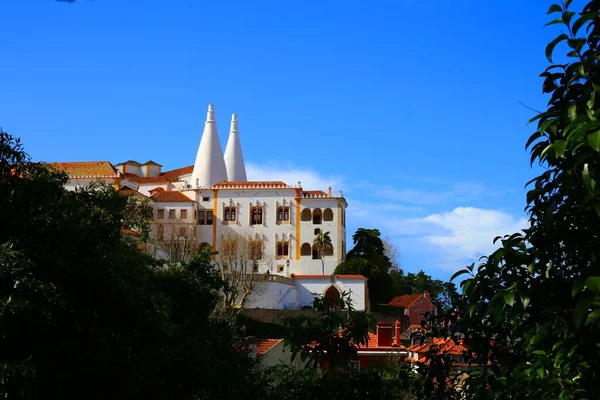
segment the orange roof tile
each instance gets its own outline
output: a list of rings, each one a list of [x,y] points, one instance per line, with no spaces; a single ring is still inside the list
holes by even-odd
[[[412,304],[422,296],[424,296],[421,294],[411,294],[413,295],[408,295],[398,296],[391,300],[388,304],[394,306],[406,308],[410,306]]]
[[[146,199],[150,198],[149,197],[141,193],[136,190],[132,189],[128,187],[124,187],[119,190],[120,193],[123,194],[128,195],[132,195],[141,198]]]
[[[156,202],[193,202],[193,200],[189,198],[180,191],[161,191],[150,197]]]
[[[283,340],[281,339],[256,339],[257,352],[257,356],[261,356],[264,354],[280,342]]]
[[[159,192],[161,191],[165,191],[165,189],[161,187],[156,187],[156,188],[149,190],[149,193]]]
[[[52,167],[65,171],[71,178],[82,177],[118,177],[118,172],[109,161],[97,161],[95,162],[57,162],[49,163]]]
[[[321,190],[311,190],[307,191],[302,191],[303,195],[311,195],[324,196],[328,196],[328,194]]]
[[[164,172],[161,175],[165,177],[168,181],[176,181],[178,180],[180,176],[190,174],[193,172],[194,165],[184,167]]]
[[[141,184],[164,184],[168,183],[168,181],[164,176],[146,177],[132,176],[126,175],[127,178],[136,183]]]
[[[304,275],[292,274],[293,276],[292,277],[296,279],[330,279],[331,275]],[[360,275],[336,275],[337,278],[342,279],[366,279],[364,276]]]
[[[262,188],[293,188],[285,183],[281,181],[224,181],[215,185],[216,188],[237,188],[241,187]]]

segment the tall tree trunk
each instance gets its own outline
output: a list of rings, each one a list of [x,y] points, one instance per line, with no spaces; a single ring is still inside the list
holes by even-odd
[[[320,256],[322,264],[322,275],[326,275],[324,273],[324,262],[323,255],[324,254],[320,253]]]

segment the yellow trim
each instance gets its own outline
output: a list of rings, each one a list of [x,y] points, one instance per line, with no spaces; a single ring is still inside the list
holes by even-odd
[[[300,220],[301,214],[300,208],[301,202],[301,195],[302,189],[300,188],[296,190],[296,199],[295,197],[296,205],[296,241],[295,245],[296,249],[296,260],[300,260],[300,228],[301,218]]]
[[[338,251],[338,255],[337,259],[338,259],[337,263],[338,265],[342,263],[343,253],[342,255],[343,250],[342,245],[342,232],[343,234],[342,225],[342,205],[341,201],[338,201],[338,214],[337,229],[338,241],[337,239],[338,245],[337,247]]]
[[[122,171],[123,175],[125,175],[126,171],[126,164],[123,164],[123,173]]]
[[[218,200],[218,189],[213,189],[214,194],[213,203],[213,234],[212,243],[213,251],[216,251],[217,241],[217,223],[218,215],[217,211],[218,205],[217,198]]]

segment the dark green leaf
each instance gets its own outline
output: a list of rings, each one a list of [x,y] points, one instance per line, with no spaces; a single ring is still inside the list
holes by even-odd
[[[592,148],[598,152],[600,152],[600,130],[596,132],[588,135],[587,138],[588,142]]]
[[[566,145],[567,145],[567,141],[563,140],[559,140],[554,143],[554,149],[556,154],[560,157],[564,157]]]
[[[546,352],[542,350],[535,350],[531,353],[535,355],[546,356]]]
[[[577,116],[577,109],[576,104],[571,104],[568,109],[569,118],[572,122]]]
[[[450,277],[450,281],[452,281],[457,277],[464,274],[468,274],[469,272],[469,270],[465,269],[461,270],[460,270],[453,274],[451,278]]]
[[[585,185],[589,190],[594,190],[595,186],[595,181],[591,178],[589,170],[588,163],[585,163],[583,167],[582,173],[582,177]]]
[[[515,293],[511,291],[511,292],[508,291],[504,293],[504,299],[505,303],[509,305],[509,306],[513,306],[515,299]]]
[[[563,11],[561,6],[558,4],[552,4],[547,12],[548,15],[557,12],[561,12]]]
[[[523,305],[523,309],[525,310],[527,309],[529,304],[530,304],[530,297],[529,295],[524,293],[520,293],[520,297]]]
[[[600,295],[600,276],[596,276],[594,277],[590,277],[585,281],[585,285],[587,289],[598,295]]]
[[[548,26],[556,24],[564,24],[565,22],[562,18],[558,18],[558,19],[553,20],[545,24],[545,26]]]
[[[589,12],[591,13],[586,13],[580,17],[573,23],[572,27],[572,31],[575,36],[579,30],[584,24],[588,22],[594,18],[598,17],[598,13],[596,12]]]
[[[565,40],[569,38],[566,34],[562,33],[548,44],[546,48],[546,56],[549,61],[552,62],[552,55],[555,48],[560,42]]]
[[[575,322],[578,327],[581,325],[589,310],[589,308],[593,301],[592,297],[585,297],[577,302],[573,312]]]

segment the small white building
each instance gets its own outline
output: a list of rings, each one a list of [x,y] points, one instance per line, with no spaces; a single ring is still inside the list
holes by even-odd
[[[96,179],[108,181],[120,190],[126,189],[147,197],[154,216],[152,235],[154,242],[148,246],[164,257],[165,253],[174,254],[171,249],[177,246],[176,255],[186,251],[194,252],[206,245],[221,253],[232,250],[230,241],[237,236],[252,244],[253,273],[268,273],[272,278],[264,284],[263,294],[253,296],[248,307],[284,309],[309,305],[315,293],[324,294],[331,287],[340,292],[346,291],[352,296],[355,309],[368,309],[365,278],[330,277],[335,267],[344,261],[346,252],[346,201],[341,192],[334,194],[331,187],[324,190],[305,190],[300,182],[293,184],[280,181],[247,181],[237,116],[232,114],[229,137],[224,156],[221,148],[213,106],[209,105],[204,129],[194,164],[163,172],[161,165],[153,161],[142,163],[132,160],[119,163],[114,166],[108,162],[54,163],[56,167],[64,169],[70,175],[69,188],[87,184]],[[318,232],[328,232],[332,246],[321,254],[313,247],[313,241]],[[168,252],[163,244],[169,242]],[[275,275],[283,278],[277,281]]]

